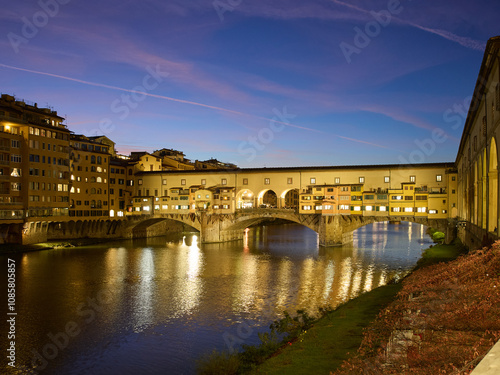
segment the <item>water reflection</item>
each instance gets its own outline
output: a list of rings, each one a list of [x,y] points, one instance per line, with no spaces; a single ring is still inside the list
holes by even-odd
[[[143,330],[151,324],[153,320],[154,304],[154,294],[156,286],[154,281],[155,269],[153,253],[151,248],[143,248],[140,256],[138,274],[137,276],[139,281],[133,299],[133,318],[134,332],[139,332]]]
[[[305,309],[312,313],[325,305],[334,306],[403,274],[409,270],[420,256],[421,248],[426,247],[425,228],[416,224],[376,223],[354,232],[352,245],[333,248],[319,248],[317,233],[297,225],[263,226],[246,231],[244,241],[219,244],[200,244],[198,234],[123,242],[107,245],[29,253],[18,256],[18,304],[20,320],[18,325],[19,349],[17,356],[19,364],[29,365],[33,356],[32,349],[41,350],[47,342],[47,333],[63,331],[67,321],[76,321],[83,330],[49,365],[48,372],[55,374],[77,374],[194,373],[194,358],[214,348],[225,349],[224,332],[234,333],[238,323],[245,322],[254,327],[266,327],[285,310],[293,313],[296,309]],[[110,291],[110,300],[95,310],[95,319],[87,324],[77,312],[79,304],[95,297],[103,288]],[[245,343],[257,342],[256,331]]]

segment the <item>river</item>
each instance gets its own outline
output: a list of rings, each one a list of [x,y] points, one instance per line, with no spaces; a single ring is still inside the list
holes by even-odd
[[[5,267],[1,287],[7,289],[7,257],[16,261],[16,323],[15,327],[16,371],[5,364],[5,372],[15,374],[29,374],[32,362],[40,373],[68,375],[153,374],[195,374],[196,359],[215,348],[221,350],[258,342],[257,333],[262,331],[285,310],[292,313],[301,307],[315,314],[319,307],[336,305],[385,283],[392,278],[400,278],[414,266],[423,249],[432,243],[425,233],[425,227],[412,223],[391,224],[383,222],[368,225],[355,231],[353,245],[331,248],[319,247],[317,234],[308,228],[294,224],[259,226],[248,231],[243,241],[220,244],[199,244],[197,233],[185,233],[179,236],[109,243],[85,247],[48,250],[0,257]],[[2,349],[7,341],[7,327],[4,323],[1,327]]]

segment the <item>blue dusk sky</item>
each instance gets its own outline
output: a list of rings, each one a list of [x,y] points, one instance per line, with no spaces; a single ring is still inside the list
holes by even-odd
[[[4,3],[0,15],[0,92],[56,109],[73,132],[88,135],[104,134],[116,142],[118,152],[151,151],[165,147],[184,151],[187,158],[203,160],[213,157],[243,167],[340,165],[454,161],[487,39],[500,34],[500,2],[488,0],[389,0],[316,0],[310,1],[288,0],[128,0],[29,0]]]

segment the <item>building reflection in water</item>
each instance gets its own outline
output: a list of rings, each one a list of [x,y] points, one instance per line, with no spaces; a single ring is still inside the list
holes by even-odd
[[[193,235],[191,239],[186,242],[186,236],[184,236],[182,243],[177,252],[176,267],[174,277],[174,283],[172,297],[175,301],[175,314],[177,317],[181,315],[190,315],[198,307],[203,289],[203,279],[199,276],[203,269],[204,259],[198,244],[198,235]]]
[[[154,302],[154,295],[156,287],[155,279],[155,265],[152,250],[151,248],[143,248],[140,256],[138,274],[138,283],[133,298],[133,320],[134,332],[140,332],[149,326],[153,322]]]

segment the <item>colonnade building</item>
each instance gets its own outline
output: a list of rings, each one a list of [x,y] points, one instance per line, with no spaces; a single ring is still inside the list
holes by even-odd
[[[500,222],[499,212],[498,155],[497,145],[500,134],[500,37],[496,36],[488,41],[474,90],[473,96],[467,116],[456,160],[456,164],[458,172],[458,190],[459,194],[458,209],[458,218],[464,221],[468,229],[459,234],[466,243],[471,241],[467,236],[472,236],[480,239],[486,236],[497,239]]]

